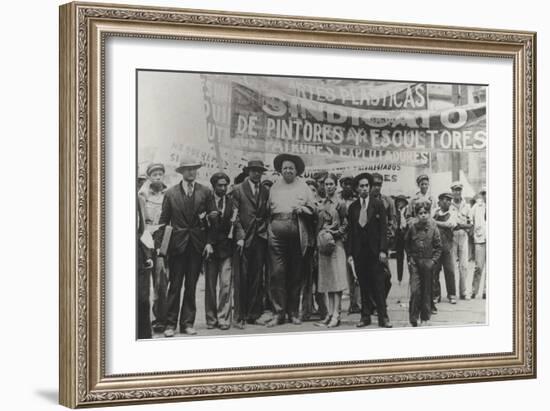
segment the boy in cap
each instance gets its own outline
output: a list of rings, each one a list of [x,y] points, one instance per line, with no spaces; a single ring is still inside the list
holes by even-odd
[[[455,227],[453,237],[453,261],[458,261],[459,285],[460,300],[469,300],[470,296],[467,292],[468,262],[469,258],[469,237],[468,232],[472,226],[470,220],[470,207],[467,201],[462,198],[462,193],[463,185],[457,181],[452,183],[451,187],[453,198],[451,203],[451,207],[456,214],[457,224]]]
[[[418,319],[420,316],[421,321],[421,325],[428,325],[431,317],[433,273],[434,267],[440,258],[441,252],[441,241],[438,228],[430,217],[430,203],[426,201],[416,201],[414,211],[417,219],[410,225],[405,238],[405,246],[407,253],[409,266],[411,295],[409,305],[409,317],[411,325],[414,327],[418,326]]]
[[[447,295],[448,299],[451,304],[456,304],[456,293],[455,264],[452,255],[454,229],[457,223],[455,211],[450,208],[451,202],[453,197],[451,193],[443,193],[438,196],[439,202],[439,206],[435,213],[433,218],[440,232],[442,247],[441,257],[436,265],[434,272],[433,295],[433,303],[432,310],[436,311],[435,303],[441,300],[440,273],[442,268],[444,272]]]
[[[146,171],[147,179],[138,192],[139,196],[143,199],[145,222],[147,226],[154,226],[159,224],[159,221],[165,192],[167,188],[163,181],[165,173],[165,166],[161,163],[150,163]],[[153,270],[153,288],[154,292],[153,301],[153,313],[155,318],[152,323],[154,332],[161,333],[165,330],[162,321],[163,313],[165,309],[165,299],[168,279],[163,259],[156,258]]]

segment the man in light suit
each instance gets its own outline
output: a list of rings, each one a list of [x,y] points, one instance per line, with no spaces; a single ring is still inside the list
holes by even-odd
[[[182,174],[183,180],[165,192],[159,224],[163,225],[155,234],[157,254],[164,234],[165,225],[171,225],[173,229],[168,249],[168,260],[170,275],[170,281],[167,298],[167,310],[164,335],[168,337],[174,336],[179,314],[180,332],[190,335],[195,335],[194,323],[196,314],[196,307],[195,292],[203,258],[208,259],[213,252],[213,229],[207,224],[206,219],[210,214],[216,211],[213,194],[210,189],[196,182],[197,171],[201,164],[192,158],[188,157],[183,159],[176,171]],[[184,286],[184,295],[180,313],[180,297],[182,285]]]
[[[349,264],[354,266],[359,282],[361,293],[361,319],[356,327],[364,327],[371,324],[371,314],[368,302],[368,292],[370,288],[378,310],[378,323],[380,327],[391,328],[392,326],[387,315],[384,267],[387,260],[387,221],[386,210],[381,200],[369,197],[369,192],[373,179],[369,173],[362,173],[354,178],[354,184],[360,197],[351,204],[348,210],[348,220],[349,228],[346,246]]]
[[[243,329],[246,323],[253,324],[260,324],[259,319],[262,314],[263,286],[262,281],[267,252],[267,226],[269,190],[261,182],[262,175],[266,170],[262,159],[251,159],[242,171],[247,177],[239,184],[235,185],[231,193],[234,206],[238,211],[235,226],[235,237],[238,253],[235,257],[241,260],[235,263],[235,303],[236,327]]]

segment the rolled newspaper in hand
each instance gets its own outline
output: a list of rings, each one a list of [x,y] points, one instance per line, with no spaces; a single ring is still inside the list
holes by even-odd
[[[231,225],[230,230],[228,234],[228,238],[231,239],[233,239],[234,233],[235,224],[238,214],[238,209],[234,207],[233,212],[231,219]]]

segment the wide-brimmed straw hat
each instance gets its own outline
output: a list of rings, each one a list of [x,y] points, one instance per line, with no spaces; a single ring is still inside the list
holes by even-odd
[[[301,157],[287,153],[283,153],[276,156],[273,162],[275,171],[281,172],[283,161],[289,161],[295,164],[298,176],[302,174],[305,170],[305,164]]]

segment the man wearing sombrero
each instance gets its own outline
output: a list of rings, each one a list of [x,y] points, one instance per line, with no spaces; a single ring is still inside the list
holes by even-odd
[[[298,156],[290,154],[279,154],[274,159],[274,168],[283,176],[273,186],[270,191],[269,206],[271,217],[268,229],[268,243],[271,265],[271,272],[269,277],[271,301],[273,306],[273,318],[267,325],[271,327],[283,323],[287,315],[290,322],[296,325],[302,324],[299,315],[300,295],[303,279],[303,264],[306,252],[311,243],[310,237],[312,233],[312,218],[315,205],[313,195],[310,189],[304,181],[298,178],[305,170],[305,165],[302,159]]]
[[[206,217],[215,212],[216,208],[213,195],[210,189],[196,182],[197,171],[202,164],[191,157],[184,157],[176,171],[181,174],[183,178],[181,182],[167,190],[164,199],[159,224],[163,225],[155,234],[157,253],[163,237],[165,225],[171,225],[173,229],[168,249],[168,259],[170,275],[170,281],[167,298],[167,310],[164,335],[168,337],[174,336],[179,317],[180,332],[190,335],[197,333],[194,327],[196,312],[196,302],[195,297],[196,287],[203,259],[208,259],[213,252],[214,233],[212,228],[206,223]],[[180,297],[182,285],[185,289],[180,313]]]
[[[235,311],[237,328],[244,328],[246,323],[253,324],[258,323],[263,311],[263,280],[264,266],[267,254],[267,232],[268,202],[269,190],[261,182],[263,173],[267,170],[262,159],[253,158],[249,160],[247,166],[243,168],[242,174],[246,176],[241,183],[234,186],[232,193],[233,205],[238,211],[235,223],[235,238],[241,260],[234,268],[235,278],[235,298],[236,304]]]
[[[378,312],[378,323],[380,327],[390,328],[392,327],[387,314],[384,266],[387,261],[388,244],[387,233],[387,220],[385,207],[381,200],[374,198],[370,198],[369,193],[373,180],[370,173],[361,173],[354,178],[354,182],[359,198],[351,204],[348,210],[348,236],[346,246],[349,264],[354,267],[361,290],[361,318],[356,327],[364,327],[371,324],[371,310],[368,301],[370,289]]]

